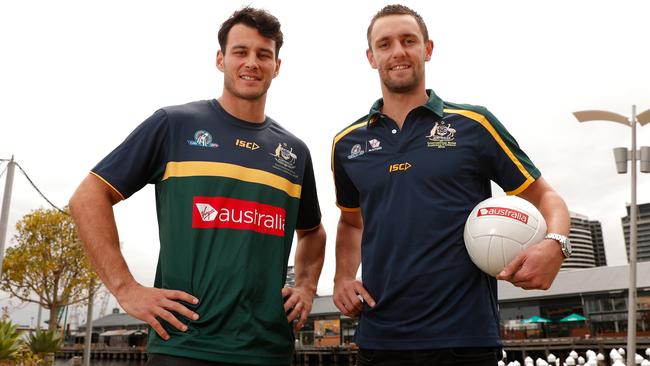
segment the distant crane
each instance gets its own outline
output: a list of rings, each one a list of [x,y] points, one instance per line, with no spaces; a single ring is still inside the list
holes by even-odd
[[[100,300],[100,307],[99,318],[103,317],[108,314],[107,313],[107,309],[109,301],[109,300],[111,296],[110,292],[103,286],[102,286],[99,294]]]

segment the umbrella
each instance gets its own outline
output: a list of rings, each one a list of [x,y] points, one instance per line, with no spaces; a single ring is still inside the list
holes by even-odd
[[[581,315],[576,313],[573,313],[559,320],[559,322],[572,322],[583,321],[587,320],[587,318]]]
[[[551,321],[551,320],[544,318],[540,316],[533,316],[529,318],[524,320],[523,322],[526,323],[550,323]]]

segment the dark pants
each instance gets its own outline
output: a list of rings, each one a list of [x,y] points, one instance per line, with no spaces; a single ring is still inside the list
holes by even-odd
[[[218,362],[212,362],[208,361],[189,358],[172,356],[168,355],[160,354],[153,354],[149,353],[148,356],[148,360],[145,366],[247,366],[243,364],[222,363]]]
[[[357,356],[357,366],[462,366],[496,366],[501,357],[501,348],[449,348],[447,349],[404,351],[376,350],[360,349]]]

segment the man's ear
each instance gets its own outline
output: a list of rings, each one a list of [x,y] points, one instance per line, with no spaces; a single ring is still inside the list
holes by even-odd
[[[432,40],[428,40],[425,47],[425,61],[430,61],[432,55],[433,47],[434,49],[434,44]]]
[[[279,73],[281,64],[281,59],[278,58],[276,61],[275,72],[274,70],[273,78],[277,77]]]
[[[220,49],[217,53],[216,60],[216,65],[218,69],[222,72],[224,72],[224,65],[223,60],[224,62],[224,56],[222,51]]]
[[[366,55],[368,60],[370,64],[373,69],[377,69],[378,67],[374,57],[374,55],[371,49],[369,47],[366,51]]]

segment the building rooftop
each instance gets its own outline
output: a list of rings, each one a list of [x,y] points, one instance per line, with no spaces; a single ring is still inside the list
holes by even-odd
[[[332,295],[327,295],[325,296],[319,296],[314,298],[311,315],[315,316],[319,315],[323,315],[338,314],[340,311],[336,307],[333,302]]]
[[[542,298],[559,297],[592,293],[613,292],[617,292],[627,290],[629,286],[629,265],[622,265],[620,266],[607,266],[572,270],[560,272],[551,287],[547,290],[524,290],[515,286],[508,282],[504,281],[498,281],[498,295],[499,301],[510,301],[529,300]],[[637,289],[650,288],[650,262],[637,262]]]
[[[123,326],[142,325],[146,325],[146,323],[131,316],[125,313],[113,313],[94,320],[92,324],[92,328],[106,328]],[[87,324],[83,324],[78,327],[78,329],[85,329]]]

